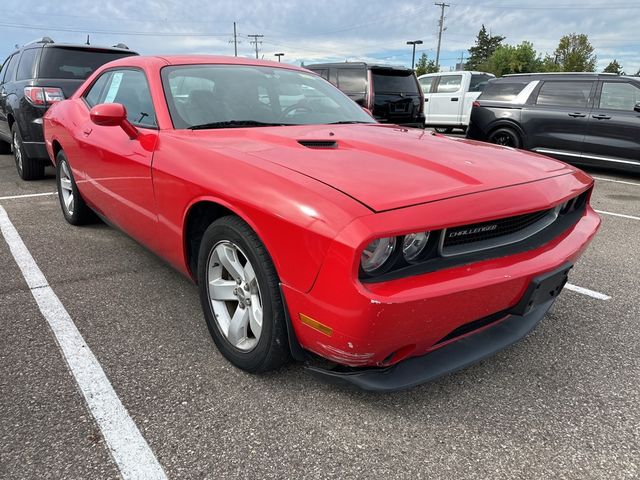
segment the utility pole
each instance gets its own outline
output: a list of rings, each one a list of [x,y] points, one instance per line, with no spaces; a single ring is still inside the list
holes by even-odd
[[[283,53],[275,53],[274,56],[278,57],[278,62],[281,62],[281,57],[286,55]]]
[[[236,57],[238,56],[237,45],[237,37],[236,22],[233,22],[233,35],[234,41],[233,39],[234,45],[234,56]]]
[[[420,45],[424,43],[423,42],[422,40],[416,40],[414,41],[406,41],[407,45],[412,45],[413,47],[412,60],[412,64],[411,68],[412,70],[414,69],[415,61],[415,55],[416,45]]]
[[[460,63],[460,69],[461,71],[464,70],[464,55],[466,54],[463,52],[465,51],[461,52]]]
[[[435,3],[435,5],[441,7],[441,14],[439,22],[439,30],[437,50],[436,59],[436,68],[439,72],[439,62],[441,46],[442,35],[444,30],[445,30],[444,25],[444,15],[445,9],[451,5],[443,2],[441,3]]]
[[[254,39],[254,40],[250,42],[250,43],[255,45],[255,49],[256,59],[260,58],[259,57],[259,54],[258,45],[263,43],[261,42],[263,41],[259,41],[258,38],[263,38],[264,36],[265,35],[257,34],[253,34],[251,35],[247,35],[247,37],[250,37]]]

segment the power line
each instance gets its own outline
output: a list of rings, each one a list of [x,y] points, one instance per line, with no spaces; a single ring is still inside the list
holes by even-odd
[[[38,30],[82,33],[99,34],[107,34],[137,36],[153,36],[176,37],[192,36],[201,37],[228,37],[230,33],[215,33],[193,32],[139,32],[125,31],[88,29],[79,27],[68,28],[60,27],[52,27],[45,25],[33,25],[8,23],[0,22],[0,26],[11,28],[20,28]]]
[[[441,7],[441,14],[439,22],[439,29],[437,49],[435,65],[438,72],[439,70],[439,62],[440,52],[441,48],[442,34],[444,30],[444,21],[445,17],[444,15],[445,9],[451,5],[443,2],[441,3],[435,3],[435,5]]]

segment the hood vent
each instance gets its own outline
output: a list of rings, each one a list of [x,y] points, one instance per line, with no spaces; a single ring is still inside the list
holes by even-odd
[[[334,149],[338,147],[337,141],[323,140],[298,140],[299,144],[305,147],[313,149]]]

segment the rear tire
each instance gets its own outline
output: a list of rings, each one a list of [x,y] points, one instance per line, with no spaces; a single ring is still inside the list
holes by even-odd
[[[490,134],[488,139],[490,143],[514,148],[518,149],[522,147],[522,140],[520,136],[514,129],[507,127],[503,127],[495,130]]]
[[[18,173],[21,178],[26,181],[41,179],[44,177],[45,165],[42,160],[30,158],[26,153],[17,123],[14,124],[11,131],[12,133],[12,144],[15,162]]]
[[[219,350],[227,360],[239,368],[252,373],[258,373],[276,369],[289,361],[290,356],[284,308],[280,292],[278,276],[268,251],[250,226],[236,216],[226,216],[215,221],[205,231],[200,246],[198,260],[198,282],[201,303],[210,333]]]
[[[62,150],[56,155],[56,182],[58,193],[58,197],[63,215],[68,223],[75,226],[91,223],[95,218],[93,213],[87,205],[79,192],[70,166],[66,156]]]

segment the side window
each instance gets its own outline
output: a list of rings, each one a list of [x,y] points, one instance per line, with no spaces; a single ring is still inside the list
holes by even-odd
[[[9,62],[10,58],[8,58],[3,62],[2,67],[1,69],[0,67],[0,84],[2,84],[4,83],[3,79],[7,69]]]
[[[575,107],[584,108],[588,105],[593,82],[589,81],[547,81],[542,86],[539,91],[536,104],[539,105],[554,106]]]
[[[92,107],[98,104],[102,103],[106,93],[106,86],[109,82],[111,76],[111,72],[105,72],[96,80],[89,90],[85,93],[84,98],[88,105]]]
[[[447,75],[441,77],[435,93],[453,93],[459,91],[461,87],[462,79],[462,75]]]
[[[6,83],[14,80],[15,72],[16,68],[20,55],[20,53],[16,53],[11,58],[7,67],[7,68],[4,79],[4,83]]]
[[[470,92],[482,92],[491,78],[493,78],[492,76],[484,74],[472,74],[469,89]]]
[[[433,82],[435,77],[425,77],[418,80],[422,89],[423,93],[427,94],[430,93]]]
[[[628,83],[612,82],[604,82],[603,85],[600,99],[599,108],[606,109],[610,109],[628,111],[634,111],[634,107],[640,100],[640,88]]]
[[[316,73],[326,80],[329,80],[329,70],[327,69],[320,69],[315,71]]]
[[[156,119],[150,92],[145,75],[142,71],[136,70],[120,70],[116,71],[112,71],[109,80],[102,93],[100,103],[119,103],[125,106],[128,120],[135,125],[153,128],[157,126]]]
[[[25,80],[34,78],[35,76],[36,57],[40,49],[38,48],[32,48],[23,51],[20,62],[17,69],[16,80]]]
[[[356,93],[364,94],[366,87],[366,78],[364,69],[348,68],[338,68],[338,88],[346,93],[358,94]]]

